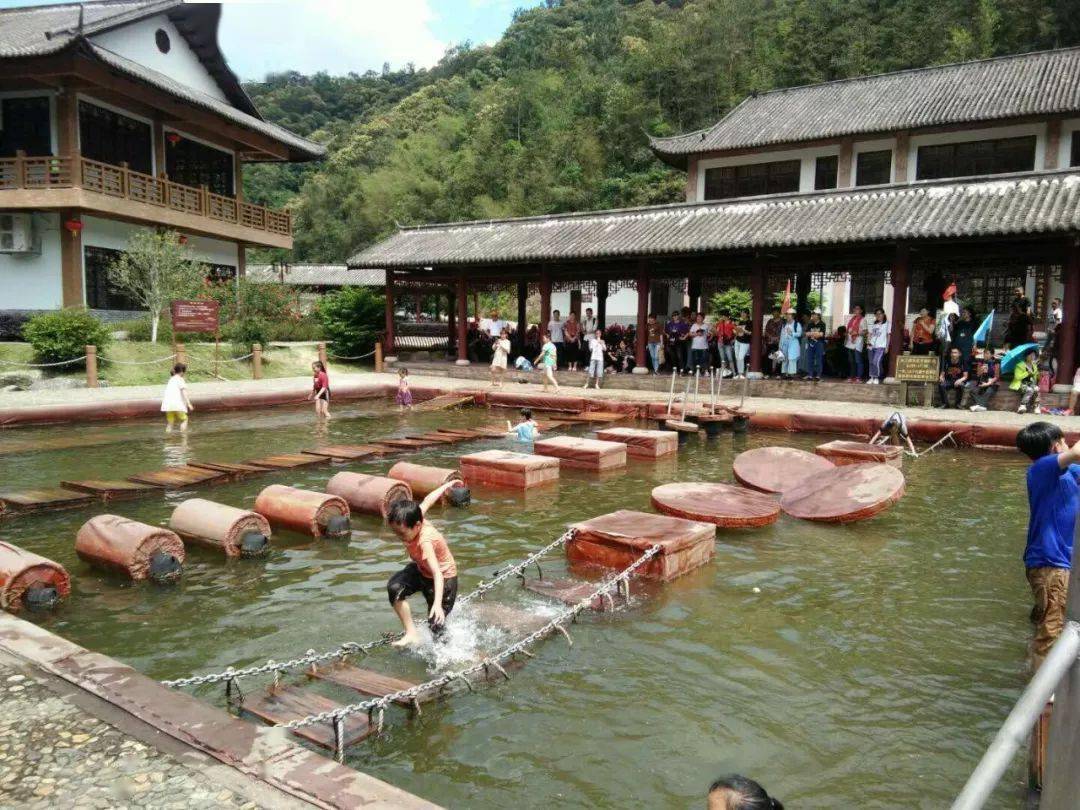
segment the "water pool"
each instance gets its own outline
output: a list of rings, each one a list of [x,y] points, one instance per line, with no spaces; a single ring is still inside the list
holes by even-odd
[[[782,520],[761,530],[720,532],[715,560],[625,612],[585,617],[573,628],[573,648],[556,635],[508,683],[427,706],[419,719],[392,708],[386,733],[350,749],[349,764],[448,807],[701,807],[708,782],[724,772],[739,771],[757,778],[793,808],[943,807],[951,802],[1024,685],[1028,598],[1020,561],[1026,516],[1022,460],[1013,453],[945,451],[905,465],[907,495],[887,513],[865,523],[841,527]],[[73,554],[74,531],[89,516],[108,510],[151,523],[165,522],[174,503],[194,494],[246,507],[269,482],[321,488],[332,471],[318,467],[135,501],[15,518],[0,523],[0,537],[61,562],[73,573],[73,596],[57,613],[32,619],[63,636],[163,679],[332,648],[344,640],[369,640],[396,626],[385,597],[385,581],[405,560],[400,546],[376,519],[358,515],[348,541],[318,541],[277,532],[269,558],[227,562],[207,550],[191,549],[182,583],[172,588],[126,585],[83,566]],[[483,410],[403,415],[368,402],[339,410],[327,428],[316,428],[308,411],[196,416],[190,435],[165,437],[156,423],[20,430],[0,435],[4,486],[51,485],[63,478],[116,477],[194,459],[231,461],[329,443],[358,443],[403,431],[492,421]],[[498,568],[559,536],[569,522],[622,508],[648,510],[651,487],[674,480],[730,480],[733,455],[748,447],[783,444],[809,448],[832,437],[758,433],[687,445],[676,459],[654,464],[631,460],[626,474],[610,478],[566,469],[558,486],[521,494],[477,489],[471,508],[433,513],[456,554],[464,592]],[[367,666],[418,679],[433,666],[429,653],[382,651]],[[408,460],[452,467],[460,453],[512,444],[489,440],[416,452]],[[1025,774],[1019,759],[994,797],[993,807],[1021,807]],[[542,601],[508,582],[493,598],[540,608]],[[393,461],[354,463],[347,469],[382,473]],[[345,703],[354,696],[324,685],[319,690]],[[556,554],[543,570],[554,577],[565,567]],[[220,686],[197,693],[222,706]]]

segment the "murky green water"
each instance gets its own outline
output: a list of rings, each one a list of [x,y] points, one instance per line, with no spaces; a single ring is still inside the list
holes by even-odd
[[[1016,455],[951,451],[907,463],[908,493],[895,508],[872,521],[842,528],[782,519],[772,527],[746,532],[721,531],[714,563],[665,587],[632,610],[586,617],[574,627],[572,649],[559,636],[544,643],[512,682],[430,706],[418,720],[392,708],[386,735],[353,748],[350,764],[451,808],[700,807],[709,781],[732,770],[752,775],[794,808],[940,808],[951,802],[1023,686],[1028,600],[1020,559],[1026,515],[1021,461]],[[385,597],[385,580],[405,561],[401,548],[375,518],[357,517],[348,542],[320,541],[279,533],[267,560],[226,562],[208,551],[192,549],[181,586],[129,586],[83,566],[72,551],[76,527],[102,507],[17,518],[0,524],[0,536],[63,563],[74,574],[74,594],[60,611],[39,621],[53,631],[162,679],[335,647],[342,640],[369,640],[396,626]],[[412,428],[488,421],[486,412],[400,415],[368,403],[339,411],[328,430],[318,433],[307,411],[197,417],[187,439],[163,437],[157,424],[23,430],[0,435],[0,459],[5,486],[49,484],[64,478],[121,476],[191,459],[232,461],[329,442],[359,442]],[[714,444],[692,444],[666,464],[632,462],[626,475],[604,478],[566,470],[558,487],[526,495],[478,490],[472,508],[434,514],[456,554],[464,592],[493,571],[557,537],[569,522],[621,508],[649,510],[649,489],[670,480],[730,480],[733,454],[746,447],[782,443],[810,448],[820,437],[758,434],[734,445],[730,435]],[[262,487],[275,481],[319,488],[331,471],[315,467],[197,491],[225,503],[249,507]],[[195,491],[112,505],[112,511],[151,523],[166,522],[171,506]],[[369,660],[371,668],[420,678],[433,663],[421,655],[384,651]],[[416,453],[409,460],[451,467],[459,453],[506,444],[493,440]],[[1019,760],[995,796],[993,807],[1020,807],[1024,770]],[[496,597],[519,605],[539,603],[510,583]],[[15,453],[28,442],[63,444],[61,448]],[[352,464],[357,471],[382,472],[390,462]],[[325,693],[347,703],[353,696],[320,684]],[[220,705],[220,687],[199,693]],[[556,555],[544,574],[564,570]],[[450,653],[468,653],[459,637]]]

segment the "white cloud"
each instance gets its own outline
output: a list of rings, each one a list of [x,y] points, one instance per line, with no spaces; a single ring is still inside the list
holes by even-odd
[[[398,68],[411,61],[418,67],[429,67],[441,58],[449,43],[442,41],[431,31],[436,15],[428,0],[278,0],[271,2],[234,2],[225,2],[222,16],[220,44],[234,71],[244,79],[261,78],[267,72],[289,70],[311,73],[322,70],[335,74],[380,70],[385,61]]]

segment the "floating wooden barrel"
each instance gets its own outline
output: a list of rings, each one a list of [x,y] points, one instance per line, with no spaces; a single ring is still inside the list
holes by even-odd
[[[446,483],[454,482],[457,484],[442,498],[446,502],[450,502],[456,505],[463,505],[469,502],[469,491],[459,470],[414,464],[407,462],[397,462],[388,473],[388,477],[406,483],[411,490],[413,496],[419,499],[425,497]]]
[[[815,448],[815,453],[827,459],[837,466],[848,464],[863,463],[885,463],[898,468],[902,468],[903,452],[900,447],[889,445],[874,445],[853,441],[837,440],[820,445]]]
[[[729,528],[743,528],[758,527],[774,523],[778,518],[781,510],[777,499],[773,496],[737,486],[720,483],[682,482],[666,484],[652,489],[651,502],[656,509],[666,514],[691,520],[707,522]]]
[[[874,463],[837,466],[804,479],[801,483],[784,491],[780,503],[782,510],[793,517],[820,522],[843,523],[867,519],[883,511],[900,499],[904,493],[905,483],[903,473],[890,465]]]
[[[4,542],[0,542],[0,607],[13,613],[23,609],[46,609],[51,608],[70,593],[70,577],[62,566],[53,561]]]
[[[350,532],[349,522],[350,512],[348,503],[339,496],[281,485],[270,485],[261,491],[256,500],[254,510],[268,520],[271,525],[316,537],[328,536],[333,537],[347,536]]]
[[[408,484],[394,478],[350,472],[340,472],[331,478],[326,487],[327,492],[344,500],[352,510],[362,513],[381,516],[385,519],[393,503],[400,500],[412,500],[413,493]]]
[[[639,570],[638,575],[646,579],[669,581],[707,563],[714,554],[716,529],[714,525],[666,516],[627,510],[622,510],[600,516],[576,525],[576,534],[566,547],[568,559],[575,562],[589,563],[621,571],[631,564],[653,545],[659,544],[661,551]]]
[[[833,465],[827,460],[809,452],[787,447],[766,447],[751,449],[740,454],[734,459],[733,474],[737,481],[748,488],[768,493],[779,493],[801,482],[804,478],[832,469]]]
[[[185,549],[179,536],[172,531],[114,515],[106,514],[94,517],[83,524],[76,536],[75,549],[79,558],[93,566],[125,575],[136,581],[151,579],[160,582],[172,581],[180,576],[185,558]]]
[[[229,557],[252,557],[265,555],[269,551],[270,526],[266,518],[257,513],[203,499],[193,498],[180,503],[174,510],[170,518],[170,526],[182,539],[224,552]]]

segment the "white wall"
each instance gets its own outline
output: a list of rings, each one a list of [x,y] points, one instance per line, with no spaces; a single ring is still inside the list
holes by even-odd
[[[608,296],[605,310],[606,318],[608,325],[616,323],[625,324],[635,323],[637,316],[637,294],[635,289],[621,289]],[[565,320],[566,316],[570,311],[570,300],[571,294],[567,292],[553,292],[551,296],[551,311],[559,310],[561,319]],[[597,309],[596,299],[594,295],[591,302],[582,302],[580,314],[584,315],[585,309],[592,308],[595,316]]]
[[[63,307],[60,238],[68,237],[61,231],[59,214],[53,213],[33,214],[35,230],[41,241],[41,254],[0,254],[0,309],[6,310],[27,309],[53,309]]]
[[[97,35],[91,38],[94,43],[162,73],[186,85],[222,101],[228,101],[224,93],[188,45],[185,39],[164,14],[153,17]],[[169,52],[165,55],[158,49],[154,35],[159,28],[168,34],[171,45]]]
[[[90,246],[118,250],[124,250],[130,237],[135,231],[147,229],[130,223],[87,216],[82,216],[84,227],[82,234],[84,247]],[[238,244],[231,242],[190,235],[187,244],[194,258],[208,263],[238,266]]]

